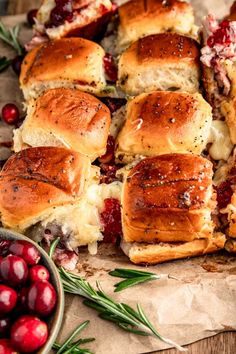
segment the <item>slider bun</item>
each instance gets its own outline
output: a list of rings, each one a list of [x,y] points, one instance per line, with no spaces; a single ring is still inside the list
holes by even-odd
[[[55,207],[75,203],[82,195],[91,172],[90,160],[86,157],[76,152],[67,149],[55,147],[40,147],[36,148],[29,148],[11,156],[4,166],[0,174],[0,210],[1,220],[4,226],[16,230],[23,231],[28,227],[36,223],[52,213]]]
[[[175,92],[167,92],[158,91],[148,94],[142,94],[136,97],[127,104],[126,115],[126,121],[117,138],[116,155],[117,162],[126,163],[132,162],[136,157],[145,156],[154,156],[169,153],[189,153],[200,154],[206,146],[212,119],[210,106],[199,93],[194,94]]]
[[[234,99],[229,99],[227,102],[226,100],[222,102],[221,107],[221,111],[223,115],[224,116],[229,129],[230,134],[230,138],[233,144],[236,144],[236,98],[232,98]]]
[[[126,255],[130,258],[131,262],[138,264],[155,264],[164,262],[176,259],[179,259],[202,255],[216,252],[224,248],[224,246],[226,239],[224,235],[220,233],[215,233],[211,238],[207,239],[202,239],[194,240],[189,242],[173,244],[169,243],[150,244],[144,243],[139,244],[137,243],[130,244],[122,243],[121,247]]]
[[[35,98],[47,89],[60,87],[81,89],[79,90],[86,91],[99,95],[105,88],[106,84],[103,67],[103,58],[105,54],[104,50],[96,43],[80,38],[65,38],[47,42],[35,48],[26,55],[21,67],[20,83],[24,96],[27,100],[30,98]]]
[[[212,168],[212,163],[207,159],[189,154],[169,154],[151,158],[147,158],[138,163],[135,167],[130,170],[124,182],[122,193],[122,212],[123,237],[125,242],[145,242],[149,243],[164,242],[186,242],[201,238],[207,238],[211,237],[214,226],[210,216],[215,207],[215,201],[213,200],[212,177],[213,173]]]
[[[127,47],[131,43],[143,37],[153,34],[165,32],[176,32],[184,35],[188,35],[192,36],[196,29],[194,25],[194,17],[192,5],[185,2],[176,0],[170,0],[166,1],[160,0],[134,0],[126,3],[119,7],[119,17],[120,23],[118,29],[118,50],[120,51]]]
[[[29,102],[27,116],[22,126],[15,131],[14,146],[15,151],[21,150],[24,144],[35,147],[38,146],[64,146],[85,155],[94,160],[105,153],[111,119],[109,110],[103,103],[93,96],[75,89],[58,88],[49,90],[44,93],[35,100],[31,99]]]
[[[198,43],[193,39],[173,33],[162,33],[153,35],[140,39],[131,45],[120,57],[118,68],[118,83],[125,93],[131,95],[137,95],[144,92],[148,92],[158,90],[169,91],[184,91],[194,93],[198,91],[199,87],[200,72],[199,57],[200,53]]]
[[[73,20],[69,22],[67,21],[63,24],[56,27],[48,27],[44,29],[46,33],[50,39],[58,39],[64,37],[73,37],[78,36],[86,38],[91,38],[97,35],[101,30],[102,26],[106,25],[111,16],[112,4],[110,0],[76,0],[78,1],[73,1],[72,5],[74,10],[74,16]],[[55,2],[50,0],[44,0],[42,4],[37,13],[37,21],[35,27],[40,33],[42,30],[42,26],[45,26],[49,20],[51,11],[55,6]]]

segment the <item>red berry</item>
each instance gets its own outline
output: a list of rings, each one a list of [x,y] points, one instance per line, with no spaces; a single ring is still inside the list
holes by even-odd
[[[27,21],[30,26],[33,26],[35,23],[35,19],[37,15],[38,9],[34,9],[30,10],[27,14]]]
[[[28,308],[28,309],[32,311],[40,316],[46,316],[50,314],[53,310],[56,304],[57,299],[57,295],[55,290],[53,286],[47,281],[37,281],[31,285],[29,289],[27,302]]]
[[[104,68],[105,72],[108,77],[109,80],[114,82],[117,80],[117,76],[118,70],[117,72],[117,67],[114,62],[112,55],[108,53],[107,52],[103,59]]]
[[[11,324],[11,320],[10,317],[1,317],[0,320],[0,338],[4,337],[9,333],[9,329]]]
[[[3,106],[2,111],[2,119],[8,124],[14,124],[19,120],[20,116],[19,111],[16,105],[12,103],[10,103]]]
[[[11,64],[12,68],[17,75],[19,76],[21,71],[21,67],[24,57],[23,55],[19,55],[17,56],[13,59]]]
[[[103,242],[111,243],[115,243],[118,237],[120,237],[122,233],[121,220],[121,215],[120,204],[118,200],[114,198],[108,198],[104,200],[104,209],[102,213],[101,214],[101,221],[104,227],[103,233],[104,237]]]
[[[217,201],[219,209],[225,208],[231,202],[231,198],[233,194],[233,192],[230,181],[226,180],[228,181],[221,182],[219,186],[216,187],[217,197]]]
[[[29,265],[35,265],[39,262],[41,257],[39,252],[37,248],[31,243],[27,241],[22,240],[18,240],[13,242],[12,242],[9,248],[9,253],[11,253],[20,257],[24,259],[25,262]]]
[[[33,316],[26,315],[19,318],[13,325],[11,329],[11,343],[19,352],[28,353],[34,352],[43,346],[47,340],[48,336],[48,331],[47,324],[38,318]]]
[[[115,142],[114,138],[112,136],[108,136],[107,144],[106,149],[106,153],[98,159],[102,163],[106,163],[110,162],[114,160],[114,156]]]
[[[3,281],[7,281],[11,286],[18,286],[23,284],[26,282],[28,275],[28,270],[27,265],[23,259],[17,256],[13,255],[9,255],[5,257],[0,261],[0,275]]]
[[[29,277],[32,283],[33,282],[34,282],[42,280],[49,280],[49,278],[50,276],[48,271],[47,268],[41,265],[36,265],[31,268],[29,272]]]
[[[11,243],[11,241],[7,240],[0,240],[0,256],[5,256],[7,254],[9,247]]]
[[[12,348],[10,340],[6,339],[0,339],[0,354],[17,354],[17,352]]]
[[[5,285],[1,284],[0,285],[0,314],[5,314],[11,311],[15,307],[17,299],[17,294],[15,290]]]

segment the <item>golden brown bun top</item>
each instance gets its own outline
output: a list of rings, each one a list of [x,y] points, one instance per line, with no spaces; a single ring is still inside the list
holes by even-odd
[[[60,80],[64,79],[65,72],[69,76],[73,76],[76,80],[76,71],[82,68],[85,72],[90,64],[90,56],[96,53],[99,57],[105,54],[102,48],[94,42],[81,38],[63,38],[56,40],[47,42],[31,50],[26,56],[22,64],[21,68],[20,83],[22,86],[26,85],[29,81],[33,81],[34,79],[41,80],[47,80],[54,79]]]
[[[209,200],[206,196],[209,192],[209,187],[212,183],[212,163],[202,157],[189,154],[167,154],[156,157],[144,159],[133,168],[128,174],[125,188],[129,193],[124,192],[126,206],[131,212],[129,214],[142,219],[146,217],[150,218],[150,213],[158,213],[158,209],[165,209],[169,208],[179,210],[193,210],[205,208]]]
[[[177,12],[180,13],[184,13],[187,11],[192,11],[192,6],[188,3],[176,0],[134,0],[126,3],[119,7],[119,15],[122,20],[124,26],[127,22],[136,21],[137,17],[141,17],[147,14],[156,14],[161,17],[167,15],[165,14],[169,14],[174,18]]]
[[[39,217],[55,206],[72,203],[82,195],[88,175],[90,166],[89,158],[67,149],[54,147],[39,147],[37,148],[30,148],[13,155],[5,164],[0,174],[0,213],[3,224],[14,229],[24,229],[24,226],[29,226],[37,222]]]
[[[165,131],[167,129],[173,129],[173,131],[194,120],[196,111],[199,109],[199,102],[197,99],[198,97],[187,93],[175,92],[171,92],[157,91],[146,95],[138,96],[135,100],[134,112],[131,111],[131,115],[133,112],[133,120],[131,124],[135,124],[137,122],[137,116],[143,119],[142,125],[141,129],[148,129],[148,127],[152,126],[156,120],[156,124],[161,130]],[[136,122],[134,121],[136,116]]]
[[[193,61],[199,63],[199,45],[194,39],[187,37],[174,33],[160,33],[155,35],[151,35],[140,39],[131,45],[129,49],[126,52],[134,51],[140,63],[148,62],[148,61],[158,59],[169,61],[173,59],[175,60],[186,60]]]
[[[37,141],[33,141],[33,136],[32,131],[39,131],[39,135],[45,133],[53,135],[60,138],[65,142],[66,146],[72,149],[88,156],[93,160],[105,153],[109,129],[111,121],[109,109],[99,100],[93,96],[75,89],[58,88],[49,90],[44,93],[35,100],[30,101],[32,109],[30,109],[31,112],[25,121],[22,127],[23,140],[27,132],[27,139],[25,142],[31,146],[40,146]]]

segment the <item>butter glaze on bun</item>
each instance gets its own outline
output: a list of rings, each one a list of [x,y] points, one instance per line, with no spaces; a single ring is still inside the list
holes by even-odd
[[[25,144],[32,147],[43,146],[64,146],[87,156],[92,160],[94,160],[105,153],[111,119],[109,110],[103,103],[93,96],[75,89],[58,88],[49,90],[44,93],[35,100],[30,100],[28,106],[27,116],[22,126],[14,132],[14,151],[20,151]]]
[[[134,42],[120,57],[118,69],[118,83],[125,93],[131,95],[137,95],[144,92],[149,92],[157,90],[169,91],[184,91],[194,93],[199,90],[200,69],[199,56],[200,58],[199,45],[194,39],[174,33],[159,33],[161,34],[151,35]]]
[[[61,87],[68,88],[74,88],[100,95],[106,87],[103,65],[103,60],[105,53],[102,47],[91,41],[80,38],[63,38],[61,39],[47,42],[35,48],[27,54],[21,66],[20,85],[26,100],[30,98],[36,98],[46,90],[53,88],[57,88]]]
[[[125,242],[153,243],[160,242],[185,242],[203,238],[211,238],[214,229],[214,225],[211,219],[211,213],[215,208],[215,196],[213,195],[212,180],[212,163],[208,160],[199,156],[195,156],[191,154],[169,154],[142,160],[135,167],[131,169],[127,176],[123,186],[122,197],[122,212],[123,237]]]
[[[0,174],[0,209],[1,221],[5,227],[21,231],[43,219],[54,210],[57,206],[73,204],[82,196],[88,180],[91,174],[91,169],[90,160],[86,157],[76,152],[67,149],[55,147],[38,147],[26,149],[10,157],[4,166]]]
[[[118,29],[118,50],[120,51],[127,47],[130,43],[134,42],[140,38],[153,34],[165,32],[175,32],[184,35],[194,36],[196,32],[196,27],[194,24],[194,17],[192,5],[184,1],[170,0],[165,1],[161,0],[133,0],[126,3],[119,7],[119,19],[120,23]]]
[[[212,121],[211,108],[199,93],[194,94],[175,92],[170,92],[156,91],[148,94],[142,94],[129,101],[126,108],[126,119],[124,125],[117,138],[116,147],[116,160],[120,163],[128,163],[141,156],[155,156],[168,153],[189,153],[200,154],[206,146]]]

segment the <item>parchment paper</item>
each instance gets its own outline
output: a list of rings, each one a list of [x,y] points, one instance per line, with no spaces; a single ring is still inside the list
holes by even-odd
[[[90,256],[86,253],[81,254],[81,262],[78,271],[94,284],[98,279],[103,289],[119,301],[125,302],[132,306],[140,303],[145,311],[162,335],[168,337],[182,345],[228,330],[236,330],[236,258],[224,253],[180,261],[176,261],[148,268],[148,270],[153,272],[172,275],[178,279],[158,280],[131,288],[117,294],[113,294],[113,284],[120,279],[108,276],[107,272],[117,267],[139,268],[130,264],[127,258],[117,249],[104,245],[99,248],[98,256]],[[86,346],[98,354],[131,354],[146,353],[167,348],[165,344],[151,337],[141,337],[126,333],[112,324],[98,318],[96,312],[82,304],[82,299],[77,296],[66,296],[65,316],[59,339],[64,339],[80,322],[90,319],[90,326],[83,332],[84,336],[96,337],[96,341]],[[22,102],[22,97],[18,87],[17,78],[10,68],[0,75],[0,107],[7,102]],[[210,11],[222,18],[227,12],[232,1],[200,0],[191,1],[195,8],[198,22]],[[25,16],[3,17],[4,22],[10,26],[24,21]],[[21,37],[24,42],[30,38],[31,34],[27,25],[22,26]],[[7,47],[0,43],[0,55],[15,55]]]

